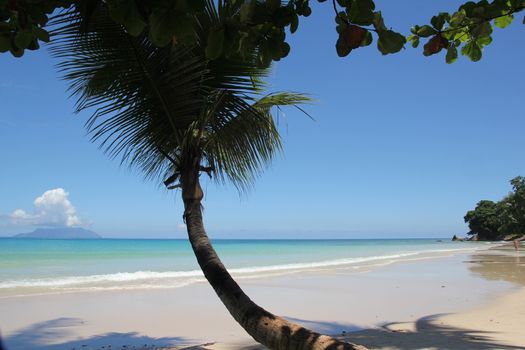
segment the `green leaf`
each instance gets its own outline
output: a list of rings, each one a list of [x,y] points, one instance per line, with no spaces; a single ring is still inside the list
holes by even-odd
[[[420,42],[420,37],[412,34],[407,37],[407,41],[410,42],[413,48],[417,48]]]
[[[457,26],[461,25],[464,20],[466,16],[464,9],[459,11],[453,14],[449,22],[451,26]]]
[[[492,37],[490,36],[487,36],[483,37],[479,37],[476,41],[479,47],[482,48],[487,45],[489,45],[492,41]]]
[[[35,39],[31,41],[27,48],[29,50],[37,50],[41,47],[40,46],[37,39]]]
[[[11,41],[9,37],[8,36],[0,35],[0,53],[3,53],[9,51],[11,48]]]
[[[221,56],[223,50],[224,38],[224,28],[214,28],[209,31],[208,39],[205,51],[206,57],[211,60],[216,59]],[[271,55],[269,52],[268,55],[271,60]]]
[[[421,37],[429,37],[433,35],[437,34],[437,32],[435,29],[428,25],[424,25],[417,30],[416,34]]]
[[[291,20],[290,27],[290,31],[291,33],[295,33],[298,28],[299,22],[299,17],[296,15],[294,15]]]
[[[14,41],[14,43],[18,48],[23,49],[27,48],[33,39],[33,35],[32,32],[25,30],[20,30],[16,35]]]
[[[371,44],[373,40],[373,37],[370,31],[366,31],[366,33],[362,42],[360,46],[367,46]]]
[[[288,43],[284,42],[283,42],[281,46],[281,58],[287,57],[290,51],[290,45]]]
[[[138,9],[135,1],[128,1],[129,4],[126,10],[123,24],[130,35],[134,36],[138,36],[143,32],[146,27],[146,24],[141,14]]]
[[[193,26],[193,22],[192,17],[185,15],[178,17],[172,24],[173,33],[177,38],[183,42],[188,43],[193,42],[195,38],[195,34]]]
[[[305,17],[309,17],[311,15],[312,11],[310,7],[308,6],[307,6],[303,9],[302,14]]]
[[[170,16],[170,12],[166,9],[162,8],[155,8],[150,15],[149,20],[149,33],[150,37],[154,44],[160,47],[166,46],[171,40],[173,35],[173,31],[170,25],[179,19],[174,16]]]
[[[490,23],[487,21],[485,21],[473,27],[470,31],[471,35],[475,37],[489,36],[492,32],[492,27]]]
[[[24,49],[20,48],[17,49],[11,48],[10,51],[13,56],[17,58],[22,57],[24,54]]]
[[[116,23],[123,24],[125,20],[129,5],[132,0],[127,0],[123,1],[109,1],[108,4],[109,12],[111,17]]]
[[[454,46],[450,46],[447,51],[446,58],[446,63],[450,64],[455,62],[457,60],[458,54],[457,48]]]
[[[386,25],[385,27],[384,21],[382,15],[380,11],[374,13],[374,17],[373,22],[374,28],[378,31],[383,31],[387,30]]]
[[[34,30],[35,36],[40,40],[47,43],[50,41],[49,33],[45,30],[39,27],[35,27]]]
[[[146,27],[146,23],[142,20],[140,16],[136,15],[138,16],[130,16],[126,19],[125,23],[125,27],[129,34],[133,36],[137,36],[141,34],[144,30]]]
[[[469,57],[472,61],[476,62],[480,60],[482,55],[482,53],[481,49],[476,42],[472,40],[463,46],[461,51],[462,55]]]
[[[407,39],[402,35],[398,33],[391,30],[386,31],[382,31],[378,33],[379,37],[378,42],[378,48],[380,52],[384,55],[399,52],[403,47]]]
[[[512,14],[501,17],[499,17],[494,20],[494,24],[499,28],[504,28],[511,24],[514,18]]]
[[[439,35],[436,35],[430,39],[424,46],[423,48],[424,48],[423,52],[424,56],[428,56],[433,55],[438,53],[444,48],[447,46],[448,42],[443,38]]]
[[[448,13],[443,12],[436,16],[434,16],[432,17],[431,22],[432,26],[439,31],[440,30],[442,29],[444,25],[446,20],[450,17]]]
[[[346,43],[344,39],[340,36],[336,43],[336,51],[339,57],[344,57],[348,55],[352,50]]]
[[[350,22],[360,25],[372,25],[374,18],[374,13],[375,5],[372,0],[353,0],[347,10],[348,15]]]

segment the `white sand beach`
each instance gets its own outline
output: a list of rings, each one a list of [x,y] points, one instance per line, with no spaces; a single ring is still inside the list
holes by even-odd
[[[444,256],[373,267],[363,270],[346,270],[238,280],[242,287],[257,303],[271,311],[323,333],[339,336],[374,349],[525,349],[525,335],[521,326],[525,324],[525,251],[515,252],[507,249],[484,251],[474,254],[457,253]],[[234,349],[259,347],[234,321],[206,283],[173,289],[90,292],[0,298],[0,327],[7,350],[109,349],[155,349],[169,347],[181,348]]]

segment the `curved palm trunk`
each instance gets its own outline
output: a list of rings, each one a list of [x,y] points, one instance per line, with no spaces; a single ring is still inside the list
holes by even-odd
[[[182,180],[182,192],[185,209],[185,217],[189,239],[198,262],[205,276],[221,300],[235,320],[258,342],[273,350],[367,350],[362,346],[338,341],[331,337],[313,332],[301,326],[288,321],[265,310],[256,304],[248,297],[234,280],[224,266],[215,251],[204,229],[201,206],[202,192],[197,175]]]

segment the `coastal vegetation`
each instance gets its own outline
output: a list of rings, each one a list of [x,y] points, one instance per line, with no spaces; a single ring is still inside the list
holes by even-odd
[[[473,210],[468,211],[464,217],[465,222],[468,223],[470,231],[468,235],[476,235],[479,240],[493,240],[514,239],[519,237],[525,235],[525,177],[519,176],[511,179],[512,190],[509,194],[499,201],[495,202],[490,200],[481,200]]]

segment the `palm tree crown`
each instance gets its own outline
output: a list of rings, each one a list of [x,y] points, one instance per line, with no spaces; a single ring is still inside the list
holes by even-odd
[[[156,47],[146,35],[135,37],[129,36],[124,29],[110,18],[108,10],[102,5],[89,11],[77,8],[57,16],[53,21],[55,38],[51,49],[54,56],[62,60],[59,66],[64,78],[69,82],[71,94],[77,97],[76,110],[95,109],[85,125],[93,138],[112,157],[120,157],[122,162],[141,169],[147,178],[162,178],[167,186],[176,187],[182,171],[197,161],[200,168],[220,182],[230,180],[240,191],[247,188],[281,148],[281,141],[271,113],[272,107],[303,103],[309,100],[305,95],[290,93],[276,93],[260,97],[265,84],[261,80],[268,75],[268,69],[259,67],[256,51],[245,57],[232,57],[211,61],[204,59],[208,28],[222,21],[213,2],[209,2],[205,13],[195,19],[197,39],[193,45],[176,44],[163,48]]]

